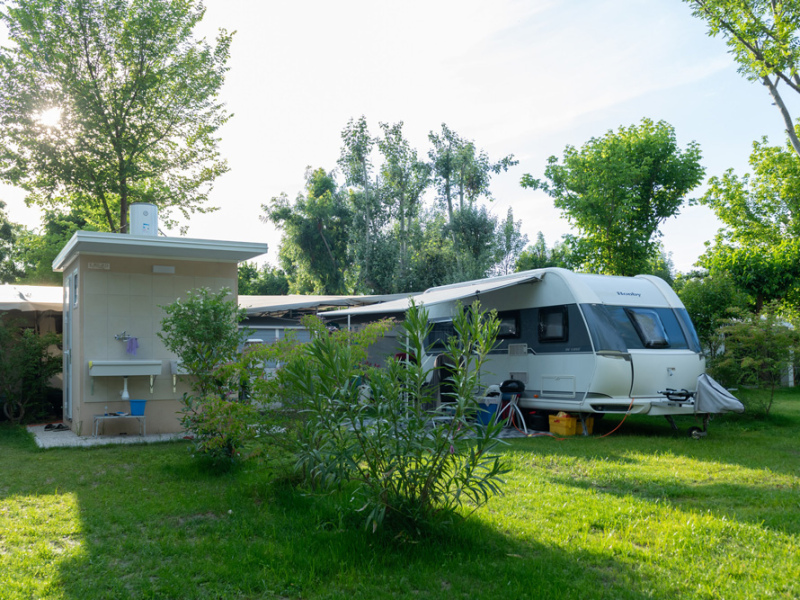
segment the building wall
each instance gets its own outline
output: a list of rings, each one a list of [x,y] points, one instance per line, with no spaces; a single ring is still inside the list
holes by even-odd
[[[183,393],[190,391],[190,386],[180,377],[174,387],[169,361],[175,358],[164,346],[158,335],[165,312],[162,307],[185,295],[190,290],[206,286],[214,291],[224,287],[231,289],[235,298],[237,287],[237,265],[233,263],[88,255],[80,255],[64,271],[64,284],[74,269],[78,269],[78,303],[74,309],[73,366],[73,410],[72,429],[80,435],[93,435],[93,416],[106,412],[129,411],[129,404],[120,400],[123,384],[123,377],[90,377],[88,363],[94,360],[162,359],[162,374],[156,377],[151,394],[149,376],[128,377],[128,390],[131,399],[144,399],[148,401],[145,413],[148,433],[168,433],[180,431],[178,414]],[[123,432],[138,434],[138,423],[132,419],[104,423],[106,435]],[[115,339],[115,335],[124,333],[138,339],[137,356],[126,353],[127,342]],[[153,273],[153,266],[174,267],[174,274]]]

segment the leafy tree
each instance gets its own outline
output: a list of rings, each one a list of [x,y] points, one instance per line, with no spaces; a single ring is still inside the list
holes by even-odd
[[[418,215],[423,193],[429,185],[430,166],[419,160],[417,152],[402,135],[403,121],[392,125],[380,123],[384,136],[376,142],[385,161],[381,167],[381,182],[384,189],[383,196],[385,204],[390,205],[394,216],[398,221],[396,228],[396,236],[399,241],[399,274],[402,278],[407,270],[409,229],[411,221]]]
[[[720,333],[719,329],[723,322],[732,317],[730,310],[743,311],[747,306],[747,295],[737,287],[732,278],[723,272],[713,276],[708,275],[681,277],[676,281],[677,292],[688,312],[695,327],[702,346],[713,360],[724,344],[724,340]]]
[[[93,230],[94,228],[80,212],[75,210],[67,214],[51,210],[45,212],[43,219],[43,232],[39,234],[31,231],[24,231],[18,236],[18,240],[16,253],[24,274],[20,276],[19,281],[31,284],[62,284],[62,274],[53,272],[52,265],[54,259],[76,231],[81,230]]]
[[[623,127],[600,138],[592,138],[579,150],[567,145],[561,164],[556,156],[550,157],[545,172],[546,182],[525,174],[521,186],[545,191],[554,199],[554,203],[578,229],[581,235],[573,249],[576,259],[589,271],[620,275],[633,275],[648,271],[650,262],[658,253],[659,226],[663,221],[677,213],[687,193],[699,184],[704,173],[698,145],[692,141],[684,152],[677,145],[674,129],[667,123],[644,119],[641,124]]]
[[[412,249],[407,277],[402,283],[402,291],[422,291],[429,288],[457,281],[454,276],[458,266],[457,258],[452,239],[447,234],[446,215],[433,209],[429,209],[423,213],[420,219],[412,229],[411,245]]]
[[[557,242],[550,248],[547,247],[544,235],[540,230],[537,234],[537,239],[535,243],[525,248],[520,254],[516,262],[515,271],[524,271],[549,267],[572,268],[571,255],[571,246],[565,241]]]
[[[353,215],[350,208],[343,199],[332,174],[320,169],[313,171],[309,169],[306,175],[306,196],[300,194],[292,205],[285,194],[272,199],[270,203],[262,206],[266,214],[261,218],[270,221],[283,230],[279,259],[284,272],[289,280],[289,291],[294,293],[342,294],[347,292],[347,278],[349,267],[348,256]]]
[[[498,233],[497,253],[495,258],[496,264],[492,271],[496,275],[505,275],[513,272],[521,254],[528,243],[528,239],[527,235],[521,233],[522,220],[515,221],[513,217],[513,210],[509,207],[506,220],[499,224]]]
[[[21,227],[9,221],[5,213],[6,204],[0,200],[0,283],[9,283],[15,281],[20,274],[19,267],[15,260],[17,253],[16,246],[20,235],[25,235]]]
[[[192,37],[192,30],[205,14],[202,5],[191,0],[18,0],[9,2],[0,16],[14,45],[0,51],[0,177],[30,192],[27,200],[47,207],[88,205],[90,212],[102,215],[102,229],[126,232],[129,202],[141,201],[157,203],[165,223],[170,227],[169,209],[176,209],[184,215],[210,210],[204,207],[213,180],[228,169],[217,150],[217,131],[230,118],[218,98],[227,68],[231,35],[221,30],[215,47]]]
[[[438,197],[446,208],[450,224],[454,221],[455,211],[454,200],[458,199],[458,209],[464,209],[466,200],[470,205],[481,197],[492,199],[489,188],[492,174],[499,174],[518,164],[513,155],[509,155],[496,162],[492,162],[484,150],[478,150],[473,142],[462,138],[443,123],[441,133],[429,132],[429,140],[432,146],[428,154]]]
[[[698,262],[715,274],[727,271],[737,285],[753,297],[758,311],[765,302],[787,299],[792,304],[800,300],[800,185],[800,157],[788,148],[769,146],[766,139],[756,142],[749,160],[754,174],[739,177],[730,169],[721,177],[710,178],[708,190],[700,201],[711,208],[723,224],[714,244]]]
[[[289,282],[284,272],[277,268],[267,265],[263,265],[260,270],[255,263],[248,262],[244,262],[239,265],[238,272],[238,291],[239,295],[285,295],[289,293]]]
[[[477,207],[470,205],[454,211],[452,220],[448,225],[445,231],[449,233],[454,241],[454,248],[456,252],[457,269],[450,278],[452,282],[472,280],[485,277],[496,263],[498,252],[498,228],[497,219],[488,212],[485,206]]]
[[[361,221],[363,236],[359,249],[362,258],[361,281],[367,281],[370,277],[370,260],[373,243],[373,230],[377,228],[374,220],[379,207],[375,186],[371,185],[372,171],[371,153],[376,141],[369,133],[366,118],[362,115],[356,122],[351,118],[341,134],[343,145],[338,163],[345,177],[345,183],[353,188],[350,197],[354,210],[354,221]]]
[[[767,88],[784,121],[788,137],[795,153],[800,156],[800,142],[790,110],[779,89],[781,85],[791,93],[800,93],[800,40],[797,35],[800,28],[800,6],[796,1],[734,0],[684,0],[692,7],[694,15],[708,23],[710,35],[723,37],[739,67],[740,72],[751,81],[759,81]]]

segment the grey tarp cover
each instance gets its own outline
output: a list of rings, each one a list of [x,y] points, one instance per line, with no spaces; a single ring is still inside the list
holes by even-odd
[[[695,399],[695,409],[697,413],[704,413],[714,414],[728,412],[735,412],[740,413],[744,412],[744,407],[742,403],[731,394],[720,384],[707,374],[703,374],[698,377],[697,388]]]

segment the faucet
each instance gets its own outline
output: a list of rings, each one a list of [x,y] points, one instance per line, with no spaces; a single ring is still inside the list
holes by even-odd
[[[130,337],[125,330],[120,334],[115,334],[114,338],[119,341],[122,341],[127,342],[130,338]]]

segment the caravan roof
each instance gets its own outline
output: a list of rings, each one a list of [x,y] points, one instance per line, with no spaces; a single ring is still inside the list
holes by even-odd
[[[683,308],[681,302],[666,282],[657,277],[646,275],[631,277],[610,276],[576,273],[560,268],[545,268],[431,288],[420,294],[389,302],[331,312],[323,315],[328,318],[363,315],[392,314],[405,312],[413,301],[418,305],[432,306],[438,304],[463,300],[521,284],[546,282],[549,277],[556,277],[562,280],[570,290],[574,302],[578,304],[599,304]]]

